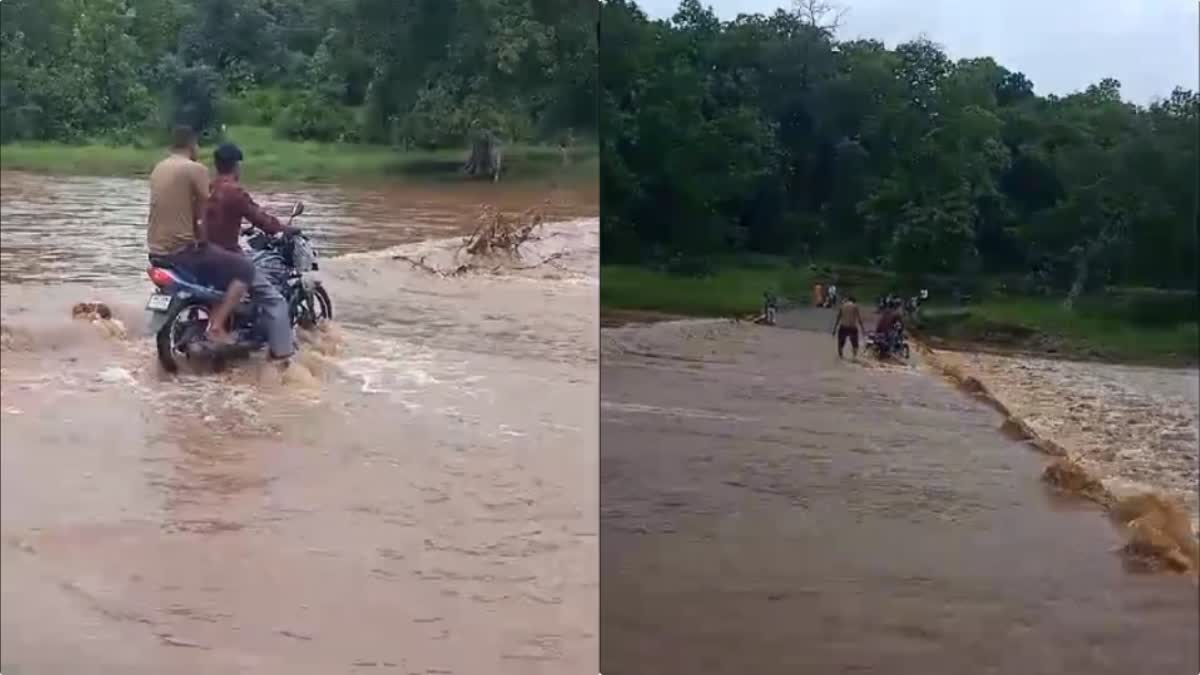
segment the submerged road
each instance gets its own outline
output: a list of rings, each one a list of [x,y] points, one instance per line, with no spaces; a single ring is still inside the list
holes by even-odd
[[[397,256],[446,267],[475,223],[480,188],[401,186],[381,191],[309,185],[256,193],[277,212],[298,198],[308,205],[303,223],[322,253],[321,269],[335,306],[336,322],[303,338],[297,359],[283,379],[257,355],[216,374],[197,369],[169,377],[160,372],[145,327],[145,181],[6,174],[2,178],[0,325],[0,669],[6,675],[525,675],[597,672],[597,297],[598,225],[593,204],[567,202],[523,248],[521,263],[448,279],[427,273]],[[103,301],[129,330],[123,339],[70,316],[79,301]],[[546,194],[488,191],[489,202],[511,211]]]
[[[826,312],[781,316],[781,328],[701,321],[629,326],[602,330],[601,405],[601,670],[607,675],[858,673],[914,674],[1011,673],[1165,674],[1197,672],[1197,585],[1188,577],[1131,574],[1114,551],[1123,540],[1097,509],[1050,495],[1037,479],[1046,460],[998,433],[999,416],[918,367],[888,367],[837,360]]]

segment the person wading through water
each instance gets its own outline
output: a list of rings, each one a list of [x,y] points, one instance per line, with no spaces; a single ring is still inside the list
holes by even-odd
[[[199,283],[224,291],[224,296],[216,308],[212,310],[207,333],[210,341],[227,345],[231,340],[227,327],[230,315],[250,287],[255,273],[252,263],[242,255],[209,244],[202,224],[202,212],[209,195],[208,171],[196,161],[197,143],[195,134],[190,127],[180,126],[174,129],[170,154],[156,165],[149,178],[150,196],[147,236],[148,257],[151,265],[179,270],[194,276]]]
[[[837,311],[833,328],[833,333],[837,339],[838,358],[844,358],[844,346],[847,339],[851,342],[853,357],[857,359],[859,348],[859,338],[860,332],[865,333],[861,311],[852,295],[848,295]]]

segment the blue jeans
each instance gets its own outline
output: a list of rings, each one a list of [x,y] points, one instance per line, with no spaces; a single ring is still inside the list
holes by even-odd
[[[256,268],[254,276],[249,288],[250,297],[259,314],[260,326],[266,335],[270,356],[279,359],[290,357],[295,352],[293,331],[287,302],[279,291],[262,271]]]

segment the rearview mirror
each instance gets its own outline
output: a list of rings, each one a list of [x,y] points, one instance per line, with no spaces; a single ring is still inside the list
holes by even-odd
[[[302,214],[304,210],[304,203],[301,201],[297,201],[294,205],[292,209],[291,215],[293,218],[297,216]]]

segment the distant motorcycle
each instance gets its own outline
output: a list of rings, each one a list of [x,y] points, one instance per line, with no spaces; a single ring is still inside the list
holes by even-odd
[[[874,353],[878,359],[883,360],[892,357],[901,358],[906,361],[910,358],[910,349],[905,337],[902,326],[882,334],[872,332],[867,334],[865,345],[867,351]]]
[[[203,285],[184,270],[153,266],[146,272],[157,288],[145,306],[152,315],[148,331],[155,335],[158,359],[167,372],[177,372],[180,358],[186,359],[203,350],[206,344],[210,312],[221,300],[225,291]],[[333,317],[332,301],[317,274],[319,269],[316,250],[302,233],[271,235],[252,227],[245,231],[253,262],[279,289],[288,304],[292,325],[310,328]],[[256,307],[247,296],[235,309],[231,319],[234,351],[253,352],[266,346],[265,334],[261,327]],[[296,202],[288,224],[303,212],[303,202]]]
[[[929,298],[929,291],[923,288],[918,294],[907,299],[904,303],[903,308],[905,315],[911,318],[916,318],[923,303]]]

